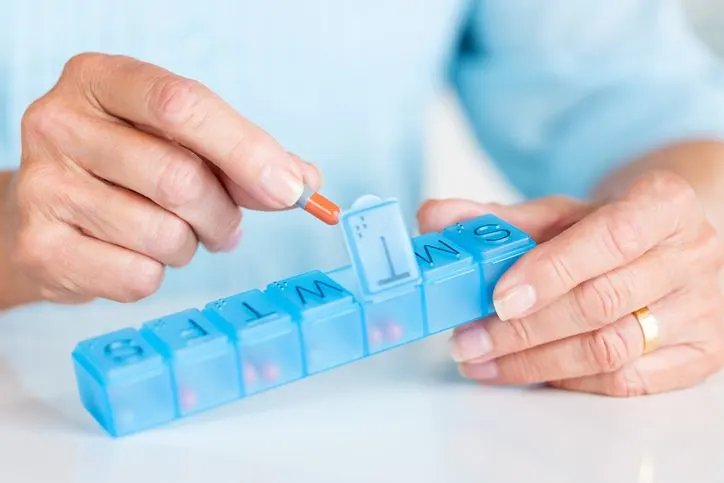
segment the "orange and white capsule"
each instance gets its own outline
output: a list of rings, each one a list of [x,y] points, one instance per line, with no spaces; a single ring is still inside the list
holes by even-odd
[[[340,208],[331,201],[319,193],[312,190],[306,185],[302,194],[295,206],[303,209],[320,220],[330,225],[336,225],[339,221]]]

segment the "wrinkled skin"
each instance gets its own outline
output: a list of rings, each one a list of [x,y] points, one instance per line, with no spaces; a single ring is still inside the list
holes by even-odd
[[[430,201],[421,207],[418,216],[422,232],[437,230],[460,220],[491,212],[528,232],[540,245],[522,257],[499,281],[494,294],[497,315],[454,330],[453,355],[464,377],[490,384],[526,384],[545,383],[565,389],[616,396],[632,396],[662,392],[696,385],[719,370],[724,362],[724,290],[722,279],[724,252],[721,238],[706,219],[693,188],[675,174],[662,171],[651,171],[632,184],[620,197],[594,205],[560,197],[545,198],[513,206],[486,205],[463,200]],[[644,335],[632,312],[647,305],[660,325],[660,346],[652,352],[644,354]]]

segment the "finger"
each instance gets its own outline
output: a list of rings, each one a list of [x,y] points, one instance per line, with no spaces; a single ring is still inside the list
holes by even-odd
[[[266,210],[267,208],[255,200],[254,197],[241,186],[236,183],[219,169],[211,169],[221,181],[231,197],[237,205],[259,210]],[[298,156],[293,155],[302,172],[305,185],[314,191],[318,191],[322,185],[322,177],[321,173],[317,167],[310,163],[302,160]]]
[[[22,232],[21,257],[31,276],[39,282],[43,288],[43,295],[47,300],[60,302],[77,299],[89,299],[98,297],[120,302],[133,302],[153,294],[160,286],[163,279],[164,269],[160,263],[136,252],[88,237],[70,226],[59,222],[52,226],[45,225],[28,227]]]
[[[209,168],[213,173],[221,182],[234,202],[239,206],[261,211],[266,211],[270,209],[265,203],[259,202],[255,197],[234,181],[217,166],[207,159],[190,151],[188,152],[204,160]],[[297,155],[293,153],[289,153],[301,171],[304,184],[309,187],[312,191],[318,191],[322,185],[322,173],[315,165],[302,159]],[[158,137],[165,138],[164,134],[153,128],[136,124],[135,127],[139,128],[144,131]]]
[[[217,178],[202,160],[188,151],[169,142],[126,126],[103,121],[90,120],[79,125],[75,135],[84,142],[71,143],[70,154],[76,161],[98,177],[142,195],[189,224],[203,244],[211,251],[228,251],[235,247],[240,237],[241,212]],[[179,229],[168,235],[179,234]]]
[[[444,228],[460,221],[491,213],[526,232],[539,243],[547,240],[564,230],[591,211],[591,206],[566,197],[554,196],[514,205],[502,205],[495,203],[479,203],[474,201],[459,199],[437,200],[430,200],[424,203],[418,211],[417,217],[421,233],[444,230]]]
[[[522,258],[501,277],[494,291],[494,304],[498,315],[503,319],[524,317],[568,292],[580,283],[631,262],[667,238],[680,231],[688,221],[686,217],[694,218],[698,212],[695,193],[683,182],[669,176],[652,176],[636,185],[625,198],[603,207],[584,218],[569,229],[533,250]]]
[[[470,361],[461,365],[460,372],[472,379],[485,379],[489,382],[501,384],[528,384],[586,376],[606,372],[613,372],[641,356],[644,350],[644,337],[641,327],[635,317],[629,314],[613,323],[591,332],[542,345],[524,351],[506,355],[487,362]],[[713,304],[695,303],[698,299],[698,293],[687,290],[653,303],[649,307],[659,324],[659,345],[663,347],[704,340],[717,329],[712,318]]]
[[[166,265],[178,267],[188,264],[197,249],[197,239],[192,229],[185,221],[148,200],[121,188],[107,185],[96,179],[89,176],[64,183],[64,188],[59,196],[57,211],[61,219],[79,228],[85,233],[97,239],[132,250]]]
[[[321,189],[323,182],[323,175],[316,165],[305,160],[293,153],[289,153],[297,164],[299,165],[302,172],[304,184],[311,188],[313,191],[317,191]]]
[[[704,267],[694,262],[696,249],[679,251],[664,248],[655,248],[630,264],[585,282],[550,304],[523,318],[503,320],[498,317],[493,317],[456,328],[453,333],[453,356],[460,362],[473,359],[485,358],[489,359],[521,351],[550,342],[599,329],[633,312],[653,300],[658,300],[684,287],[692,277],[692,267]]]
[[[72,77],[86,81],[81,87],[97,104],[102,110],[115,117],[150,127],[214,163],[235,182],[265,206],[272,208],[284,208],[292,206],[303,193],[302,171],[292,157],[267,133],[247,120],[206,87],[195,81],[173,74],[165,69],[124,56],[109,57],[92,54],[78,57],[65,69]]]
[[[234,182],[215,165],[210,162],[213,173],[223,180],[233,199],[241,206],[260,210],[269,209],[263,204],[261,204]],[[310,162],[303,159],[294,153],[288,152],[301,171],[304,184],[314,191],[318,191],[321,187],[323,182],[323,175],[317,166]],[[167,137],[164,133],[152,127],[136,123],[135,127],[155,136],[163,138]],[[237,192],[244,194],[238,198],[234,196]]]
[[[691,387],[702,383],[721,368],[721,357],[700,345],[690,345],[684,344],[661,349],[636,360],[613,372],[597,374],[589,376],[553,381],[549,383],[552,387],[573,391],[620,397],[628,397],[655,394]]]

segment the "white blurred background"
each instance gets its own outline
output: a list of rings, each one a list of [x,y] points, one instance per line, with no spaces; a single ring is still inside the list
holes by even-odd
[[[444,96],[433,106],[430,118],[427,152],[426,187],[426,197],[460,197],[486,201],[513,202],[520,199],[520,195],[512,188],[480,151],[453,97],[449,94]],[[724,0],[681,0],[688,14],[693,27],[703,41],[715,52],[724,58]],[[457,169],[449,169],[452,164]]]

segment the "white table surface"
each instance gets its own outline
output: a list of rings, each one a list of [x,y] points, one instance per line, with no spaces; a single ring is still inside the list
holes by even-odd
[[[156,429],[121,439],[110,439],[82,408],[77,393],[69,354],[78,340],[126,325],[136,326],[148,319],[213,299],[202,295],[195,300],[154,300],[132,305],[101,303],[78,307],[39,306],[0,314],[0,483],[283,482],[312,483],[433,482],[639,483],[660,482],[724,482],[724,378],[718,377],[694,389],[653,397],[624,400],[546,390],[481,387],[461,380],[447,357],[447,334],[408,346]]]

